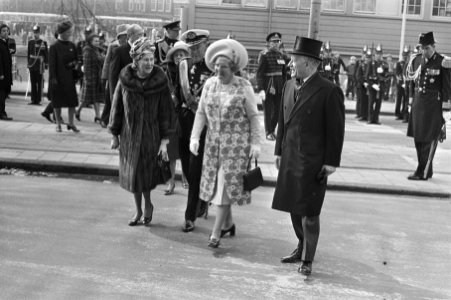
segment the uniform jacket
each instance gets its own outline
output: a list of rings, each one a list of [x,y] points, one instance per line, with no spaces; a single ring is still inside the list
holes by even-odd
[[[178,40],[174,40],[170,39],[166,36],[164,38],[159,40],[155,42],[155,64],[160,65],[166,60],[166,57],[167,53],[174,45]]]
[[[411,116],[409,120],[407,135],[414,138],[415,141],[422,142],[431,142],[437,138],[444,122],[442,111],[442,101],[449,101],[451,94],[451,64],[449,60],[445,58],[436,51],[431,58],[427,60],[419,55],[416,59],[419,64],[421,71],[419,75],[415,80],[415,92],[411,110]]]
[[[97,102],[104,102],[104,88],[102,84],[101,75],[104,59],[103,55],[97,47],[86,45],[83,51],[84,70],[83,83],[81,93],[81,98],[83,102],[87,104]]]
[[[28,48],[27,55],[28,67],[31,71],[35,72],[39,72],[43,74],[45,65],[48,65],[48,47],[47,42],[40,39],[37,40],[33,39],[28,42]]]
[[[388,64],[384,61],[382,61],[372,60],[368,65],[368,67],[366,71],[366,75],[365,75],[368,81],[369,87],[370,87],[374,84],[379,84],[383,85],[386,81],[389,74],[388,75],[389,68]],[[380,70],[381,72],[378,71]]]
[[[275,155],[281,156],[281,160],[272,208],[300,215],[315,216],[320,214],[325,194],[327,182],[322,184],[316,178],[323,165],[328,165],[338,167],[340,163],[344,136],[344,95],[338,86],[316,73],[302,86],[296,97],[295,103],[296,83],[294,79],[289,80],[284,89],[282,106],[280,111],[275,151]]]
[[[357,81],[356,87],[359,89],[363,89],[364,87],[364,83],[367,82],[366,79],[366,71],[368,67],[368,64],[363,60],[358,60],[356,64],[355,75],[356,83]]]
[[[268,96],[271,84],[271,82],[275,90],[275,94],[280,94],[283,88],[286,78],[286,65],[285,61],[284,56],[280,51],[265,49],[259,55],[258,67],[256,73],[258,89],[259,91],[264,90]]]
[[[157,155],[161,139],[167,139],[174,132],[171,126],[174,117],[173,106],[166,77],[161,67],[155,66],[148,78],[142,80],[137,77],[135,72],[129,64],[120,72],[120,79],[114,94],[109,123],[109,129],[112,134],[118,136],[120,140],[119,153],[119,178],[120,186],[129,191],[134,192],[138,162],[145,166],[142,181],[148,181],[148,189],[153,189],[158,183],[156,173],[158,169],[157,162]]]
[[[0,80],[0,88],[6,91],[9,93],[12,83],[12,60],[11,55],[9,51],[8,46],[5,40],[0,39],[0,76],[4,76],[4,80]]]

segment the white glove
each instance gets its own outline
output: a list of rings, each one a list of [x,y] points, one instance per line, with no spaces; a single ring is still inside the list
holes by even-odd
[[[380,91],[380,89],[379,85],[375,84],[373,84],[372,87],[374,90],[379,91]]]
[[[258,159],[259,156],[261,152],[261,147],[258,145],[251,145],[251,147],[249,157],[254,157],[252,158]]]
[[[377,69],[377,73],[379,74],[383,73],[383,71],[382,67],[378,67]]]
[[[84,65],[81,66],[81,70],[84,74]]]
[[[111,142],[111,149],[117,149],[119,146],[119,138],[117,136],[113,136]]]
[[[190,145],[189,147],[191,152],[196,156],[198,155],[199,143],[199,141],[197,140],[192,140],[190,141]]]
[[[259,95],[262,101],[264,101],[266,99],[266,95],[264,90],[261,90],[259,93]]]
[[[368,87],[368,83],[366,82],[363,83],[363,84],[366,89]]]
[[[412,105],[413,99],[413,97],[409,97],[409,103],[407,104]]]
[[[402,84],[402,88],[405,88],[405,84]]]
[[[168,161],[169,159],[167,151],[167,144],[170,142],[166,139],[162,139],[159,148],[158,155],[161,155],[163,160]]]
[[[331,70],[331,66],[330,65],[326,65],[325,68],[326,71],[330,71]]]
[[[326,176],[328,176],[335,172],[336,170],[336,168],[332,166],[327,165],[323,165],[322,167],[322,171],[323,169],[326,173]]]

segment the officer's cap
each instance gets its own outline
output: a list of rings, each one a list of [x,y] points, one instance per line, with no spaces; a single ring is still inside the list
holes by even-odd
[[[39,33],[40,31],[40,27],[37,25],[35,25],[35,27],[34,25],[32,29],[34,33]]]
[[[180,20],[172,22],[171,22],[164,25],[163,28],[165,28],[167,30],[178,30],[182,29],[180,27]]]
[[[210,33],[208,30],[196,29],[192,29],[185,32],[181,35],[181,40],[191,45],[196,44],[200,42],[209,38]]]
[[[429,32],[425,33],[421,33],[419,37],[419,44],[424,45],[431,45],[435,44],[434,35],[433,37],[433,32]]]
[[[271,38],[272,39],[276,39],[280,40],[282,37],[282,35],[278,32],[273,32],[269,34],[268,34],[266,38],[266,42],[269,42]]]
[[[376,54],[382,54],[383,52],[382,46],[383,45],[379,44],[377,45],[375,50]]]

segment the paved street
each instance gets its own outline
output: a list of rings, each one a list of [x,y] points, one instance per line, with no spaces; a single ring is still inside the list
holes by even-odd
[[[212,250],[207,247],[207,240],[214,221],[215,210],[211,208],[208,220],[198,220],[196,231],[187,234],[180,231],[186,200],[186,191],[178,185],[175,196],[163,196],[163,185],[151,193],[155,207],[154,217],[150,227],[129,227],[126,220],[133,215],[133,196],[123,190],[115,183],[53,177],[31,177],[0,175],[0,278],[2,299],[445,299],[451,299],[450,251],[451,247],[450,200],[445,199],[387,196],[340,192],[329,192],[326,197],[322,218],[322,229],[313,274],[307,282],[297,271],[297,265],[282,265],[278,258],[291,252],[296,243],[288,214],[270,210],[273,188],[259,188],[253,194],[252,205],[233,208],[237,231],[237,236],[223,238],[220,249]]]

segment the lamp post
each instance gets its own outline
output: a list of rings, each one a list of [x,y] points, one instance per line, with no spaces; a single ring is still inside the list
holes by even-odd
[[[313,39],[317,39],[318,38],[319,26],[320,17],[321,5],[321,0],[311,0],[310,17],[309,22],[309,26],[308,37]]]
[[[401,36],[400,41],[399,58],[403,57],[402,56],[403,50],[405,42],[405,29],[406,25],[407,7],[408,2],[407,0],[403,0],[403,12],[402,21]]]

